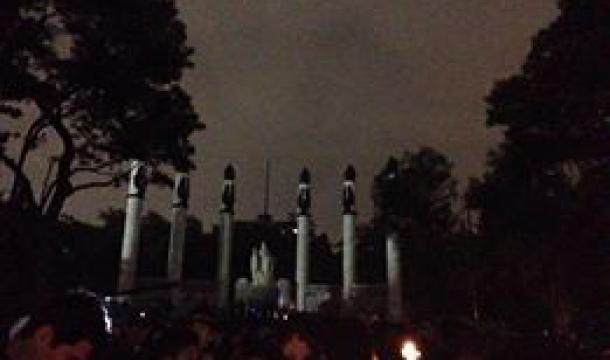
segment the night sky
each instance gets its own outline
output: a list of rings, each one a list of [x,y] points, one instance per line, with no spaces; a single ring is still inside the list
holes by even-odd
[[[237,218],[253,218],[262,211],[265,161],[271,161],[271,213],[280,220],[296,208],[296,187],[300,168],[308,165],[312,174],[313,215],[321,230],[336,236],[340,231],[340,193],[343,171],[349,162],[357,169],[357,203],[361,221],[367,221],[371,215],[370,190],[372,177],[382,167],[388,156],[429,144],[447,154],[455,165],[455,173],[460,180],[482,173],[486,151],[500,139],[499,133],[487,130],[484,125],[485,108],[483,100],[495,81],[516,72],[527,53],[532,36],[556,16],[555,0],[376,0],[178,0],[181,16],[187,22],[189,42],[196,50],[194,70],[186,72],[184,81],[207,128],[192,138],[197,147],[195,161],[198,166],[191,179],[191,213],[201,218],[207,229],[218,217],[223,167],[231,161],[237,169],[237,193],[236,214]],[[107,206],[124,206],[124,192],[113,189],[78,194],[66,204],[66,211],[82,219],[93,220]],[[149,189],[147,209],[170,215],[170,190]]]

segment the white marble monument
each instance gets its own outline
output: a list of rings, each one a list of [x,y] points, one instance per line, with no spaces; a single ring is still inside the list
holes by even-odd
[[[146,170],[144,162],[137,160],[133,160],[130,165],[130,178],[128,186],[128,193],[126,203],[126,207],[124,231],[122,244],[121,259],[119,272],[118,287],[118,292],[133,290],[135,286],[140,236],[140,219],[142,215],[144,203],[144,199],[147,181]]]
[[[354,295],[355,269],[355,219],[356,215],[355,206],[355,191],[354,186],[356,174],[354,169],[351,165],[346,169],[344,181],[342,197],[343,209],[343,299],[349,301],[353,299]]]
[[[301,172],[298,186],[297,217],[297,247],[295,279],[296,285],[296,305],[297,311],[305,311],[305,302],[306,290],[308,282],[309,262],[310,221],[311,194],[310,193],[310,173],[306,167]]]
[[[186,226],[189,192],[189,180],[187,174],[183,173],[178,173],[175,177],[175,183],[172,202],[172,209],[171,230],[168,254],[167,271],[168,280],[171,282],[180,282],[182,278],[183,262]]]

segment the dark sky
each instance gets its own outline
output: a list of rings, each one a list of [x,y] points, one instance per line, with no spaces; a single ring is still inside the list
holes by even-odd
[[[447,154],[454,163],[457,177],[463,179],[482,172],[486,151],[498,141],[500,135],[484,128],[484,98],[495,81],[516,71],[527,53],[531,37],[557,14],[554,0],[268,0],[178,0],[181,16],[187,23],[190,44],[196,48],[195,68],[186,74],[185,83],[207,127],[207,131],[192,137],[197,146],[196,163],[198,168],[192,175],[191,213],[201,217],[206,227],[217,220],[223,168],[227,162],[233,162],[237,170],[237,217],[252,218],[262,210],[265,160],[271,160],[271,212],[280,219],[295,208],[297,179],[301,166],[308,166],[312,172],[313,192],[312,212],[320,230],[338,234],[340,223],[339,197],[343,171],[347,163],[353,163],[358,173],[357,198],[361,222],[371,215],[370,188],[372,178],[391,154],[398,155],[406,148],[414,150],[423,145],[433,146]],[[77,195],[65,210],[91,220],[106,206],[123,206],[124,193],[113,189]],[[169,215],[169,190],[149,190],[147,209]]]

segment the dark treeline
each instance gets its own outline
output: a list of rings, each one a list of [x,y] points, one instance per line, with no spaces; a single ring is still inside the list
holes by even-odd
[[[533,38],[531,50],[519,72],[497,83],[487,98],[487,127],[504,129],[504,141],[488,155],[487,171],[479,179],[471,179],[460,202],[456,203],[451,190],[450,164],[444,156],[428,149],[396,159],[392,158],[376,178],[374,196],[377,211],[376,226],[383,231],[396,228],[402,234],[403,244],[404,287],[410,315],[416,318],[450,313],[455,308],[474,319],[521,331],[536,332],[547,329],[560,337],[582,331],[591,317],[604,322],[603,312],[609,307],[610,212],[610,99],[607,95],[610,88],[610,26],[610,3],[606,1],[567,0],[558,2],[560,13],[557,19]],[[454,211],[464,205],[465,211]]]

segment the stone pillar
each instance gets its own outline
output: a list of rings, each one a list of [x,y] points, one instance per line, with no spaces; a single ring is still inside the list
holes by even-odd
[[[281,278],[277,281],[278,299],[277,305],[279,309],[284,309],[289,307],[291,303],[291,283],[289,279]]]
[[[400,322],[403,317],[402,281],[401,270],[401,262],[399,242],[399,234],[395,231],[389,231],[386,236],[386,250],[387,272],[387,290],[388,320],[395,322]]]
[[[230,305],[231,283],[231,264],[232,250],[233,224],[235,193],[235,171],[232,165],[229,164],[225,169],[222,198],[222,206],[220,216],[219,249],[220,247],[218,266],[218,305],[222,308],[226,308]]]
[[[349,301],[354,295],[355,267],[355,197],[354,186],[356,174],[354,168],[350,165],[346,170],[344,179],[342,200],[343,206],[343,299]]]
[[[301,173],[298,188],[297,228],[297,243],[296,266],[296,303],[297,311],[305,311],[305,294],[308,281],[310,226],[310,212],[311,201],[310,188],[310,176],[309,171],[305,168]]]
[[[135,285],[139,246],[140,230],[140,221],[143,210],[145,192],[147,179],[145,164],[141,161],[135,160],[130,163],[130,178],[128,186],[128,193],[126,203],[126,210],[125,219],[118,284],[118,292],[133,290]]]
[[[182,278],[184,248],[189,192],[189,180],[187,175],[183,173],[178,173],[175,177],[175,184],[173,193],[172,204],[171,234],[168,253],[167,272],[169,282],[180,282]]]

